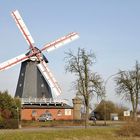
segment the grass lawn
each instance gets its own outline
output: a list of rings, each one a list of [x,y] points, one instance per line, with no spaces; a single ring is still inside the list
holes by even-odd
[[[15,130],[9,131],[11,130],[0,131],[0,140],[139,140],[140,138],[125,137],[121,137],[117,136],[116,131],[118,128],[103,127],[99,127],[97,128],[79,129],[75,129],[69,130],[71,129],[57,130],[47,130],[47,127],[46,130],[38,131],[33,130],[33,131]]]

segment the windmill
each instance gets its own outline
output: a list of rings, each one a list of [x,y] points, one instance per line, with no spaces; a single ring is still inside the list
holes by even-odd
[[[11,13],[11,14],[15,21],[18,27],[26,41],[29,46],[29,50],[26,54],[22,54],[18,56],[0,64],[0,71],[2,71],[10,68],[20,63],[21,63],[21,67],[17,86],[16,90],[15,97],[24,98],[30,98],[28,97],[35,98],[43,98],[41,97],[49,98],[53,98],[52,92],[57,96],[61,94],[61,89],[49,68],[47,64],[48,62],[47,58],[41,53],[44,51],[49,52],[66,44],[78,38],[79,37],[77,33],[73,32],[63,37],[45,45],[44,45],[42,49],[38,49],[35,45],[34,41],[30,33],[25,24],[18,11],[16,10]]]

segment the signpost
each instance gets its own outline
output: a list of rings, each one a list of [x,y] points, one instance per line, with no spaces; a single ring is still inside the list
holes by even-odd
[[[130,115],[130,111],[124,111],[124,117],[129,117]]]
[[[130,116],[130,111],[128,110],[129,111],[124,111],[124,120],[127,120]]]

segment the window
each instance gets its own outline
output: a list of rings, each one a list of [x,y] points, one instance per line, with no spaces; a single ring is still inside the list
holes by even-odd
[[[42,89],[44,86],[44,84],[41,84]]]
[[[32,116],[36,116],[37,114],[36,110],[32,110]]]
[[[58,109],[57,116],[62,116],[62,112],[63,111],[59,110]]]
[[[65,109],[65,115],[67,116],[71,115],[71,109]]]
[[[50,113],[47,109],[45,112],[45,114],[49,114]]]

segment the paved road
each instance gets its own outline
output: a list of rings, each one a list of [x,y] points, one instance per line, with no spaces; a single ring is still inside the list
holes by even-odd
[[[64,130],[79,129],[83,129],[86,127],[84,126],[56,126],[54,127],[32,127],[28,128],[12,129],[0,129],[0,134],[10,133],[17,132],[21,132],[26,131],[24,132],[29,131],[27,132],[32,131],[38,131],[36,132],[43,131],[49,131]],[[126,122],[124,121],[115,121],[117,122],[113,121],[109,121],[105,122],[108,124],[106,126],[102,125],[104,124],[104,121],[97,121],[96,123],[97,125],[87,127],[89,128],[94,128],[92,129],[101,128],[105,127],[103,128],[112,127],[119,127]],[[92,120],[90,123],[92,124]]]

